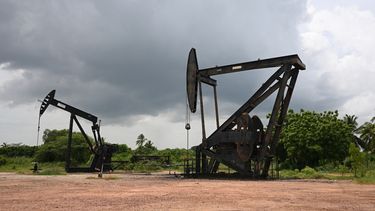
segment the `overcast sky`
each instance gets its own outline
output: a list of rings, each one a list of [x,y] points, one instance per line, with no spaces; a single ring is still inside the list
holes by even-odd
[[[142,133],[159,148],[186,147],[186,132],[184,128],[186,95],[185,91],[186,61],[191,46],[197,49],[198,61],[201,68],[293,54],[298,54],[307,67],[299,76],[290,107],[296,110],[303,108],[316,111],[339,110],[341,117],[345,114],[356,115],[361,124],[375,115],[375,90],[373,84],[375,80],[375,2],[371,0],[355,1],[305,1],[301,0],[233,1],[159,1],[155,0],[141,1],[128,0],[92,1],[70,1],[56,0],[14,1],[0,0],[0,142],[36,145],[38,115],[40,104],[36,99],[43,99],[48,92],[56,88],[57,99],[98,116],[102,121],[102,135],[109,141],[115,143],[126,143],[133,148],[137,136]],[[244,102],[273,73],[274,69],[268,69],[215,77],[218,81],[219,106],[222,122]],[[50,107],[42,117],[41,132],[46,129],[66,129],[69,123],[69,113]],[[201,143],[201,129],[199,116],[195,113],[192,117],[192,125],[190,145]],[[263,115],[270,112],[272,99],[267,101],[253,114]],[[207,123],[209,133],[214,130],[213,111],[209,109]],[[208,108],[212,108],[210,89],[204,88]],[[89,122],[84,125],[90,131]]]

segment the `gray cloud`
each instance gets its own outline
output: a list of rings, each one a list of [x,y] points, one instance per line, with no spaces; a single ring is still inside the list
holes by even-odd
[[[2,101],[12,101],[14,105],[18,105],[31,102],[43,97],[52,89],[57,89],[57,98],[92,112],[109,122],[122,122],[134,115],[141,114],[155,115],[167,109],[180,109],[185,97],[185,70],[188,51],[192,46],[197,49],[199,65],[203,67],[254,60],[262,58],[298,53],[298,36],[297,25],[305,16],[305,1],[288,0],[290,1],[239,1],[235,3],[228,1],[140,1],[81,1],[72,3],[71,1],[36,1],[30,2],[0,1],[0,63],[10,62],[10,66],[5,71],[24,70],[24,77],[3,84],[0,95]],[[241,104],[264,80],[272,71],[263,70],[254,72],[218,77],[220,100],[224,102],[235,102]],[[306,104],[301,100],[300,105]]]

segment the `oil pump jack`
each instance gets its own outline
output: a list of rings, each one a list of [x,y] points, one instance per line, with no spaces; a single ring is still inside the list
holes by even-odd
[[[242,175],[247,177],[264,178],[268,177],[268,173],[272,160],[275,155],[282,127],[295,86],[299,71],[305,70],[305,66],[297,55],[292,55],[253,61],[222,66],[217,66],[199,70],[196,53],[196,49],[192,48],[189,53],[187,65],[187,91],[188,105],[192,113],[196,112],[198,93],[199,97],[202,129],[202,143],[195,147],[196,151],[195,164],[195,172],[198,176],[203,174],[208,175],[217,173],[220,162]],[[278,68],[276,72],[236,111],[221,125],[219,123],[218,107],[216,87],[218,82],[210,76],[213,76],[263,68]],[[213,87],[217,129],[210,136],[206,137],[203,99],[202,94],[202,85],[203,83]],[[270,117],[265,131],[261,120],[257,115],[250,116],[249,113],[253,110],[267,98],[277,90],[276,97]]]
[[[47,109],[50,104],[56,107],[66,111],[70,113],[70,121],[68,135],[67,147],[65,168],[67,172],[92,172],[99,171],[101,172],[111,170],[111,160],[112,154],[114,150],[114,145],[104,143],[100,134],[100,124],[98,124],[98,118],[93,115],[81,110],[55,99],[55,90],[52,90],[43,100],[40,108],[39,119]],[[71,163],[72,159],[72,146],[73,122],[75,122],[88,145],[90,152],[94,155],[90,167],[72,167]],[[77,118],[77,116],[89,121],[93,123],[91,127],[93,133],[94,141],[94,145],[90,140],[81,125]]]

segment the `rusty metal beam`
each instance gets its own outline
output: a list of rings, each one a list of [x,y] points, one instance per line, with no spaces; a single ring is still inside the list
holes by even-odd
[[[198,80],[208,85],[215,86],[217,85],[217,81],[216,80],[211,78],[207,76],[199,76]]]
[[[279,75],[280,75],[285,71],[285,67],[284,66],[280,68],[279,68],[257,91],[248,101],[244,104],[223,123],[209,138],[212,136],[214,136],[217,131],[222,131],[231,128],[227,126],[231,126],[235,119],[243,113],[245,112],[249,112],[249,111],[251,108],[251,104],[269,88],[269,86],[273,84]]]
[[[292,70],[291,77],[291,79],[289,83],[286,95],[282,103],[278,120],[277,121],[277,125],[280,127],[276,127],[274,133],[273,138],[270,144],[270,151],[272,156],[274,156],[276,152],[276,148],[279,140],[282,128],[283,127],[281,127],[286,117],[288,110],[289,105],[294,89],[299,72],[298,70]],[[272,157],[267,157],[264,164],[262,175],[262,177],[267,177],[269,168],[272,161]]]
[[[84,136],[84,138],[89,146],[90,151],[92,152],[90,153],[97,154],[95,151],[93,146],[91,142],[90,141],[90,140],[82,127],[79,121],[78,120],[75,115],[72,116],[73,118],[80,130],[82,135]]]
[[[267,68],[278,67],[282,66],[286,64],[291,64],[295,66],[297,68],[301,70],[305,70],[305,66],[297,55],[288,55],[290,56],[285,56],[267,59],[247,62],[228,65],[222,66],[218,66],[210,68],[202,69],[199,70],[198,73],[203,76],[209,76],[218,75],[243,71],[257,69]]]
[[[263,150],[266,150],[269,144],[272,137],[272,132],[273,132],[276,121],[277,116],[278,118],[280,107],[281,107],[281,103],[284,97],[284,93],[287,82],[290,76],[290,65],[287,65],[286,67],[287,71],[285,72],[283,77],[281,81],[281,85],[278,91],[278,92],[269,121],[266,132],[265,142],[265,146],[263,146]],[[264,155],[265,151],[262,151],[263,155]]]

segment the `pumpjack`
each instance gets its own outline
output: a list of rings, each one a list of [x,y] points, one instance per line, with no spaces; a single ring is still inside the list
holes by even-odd
[[[196,151],[195,162],[195,175],[209,175],[217,173],[220,162],[221,163],[236,171],[240,175],[248,177],[261,178],[267,178],[272,160],[275,156],[276,148],[280,138],[281,131],[296,82],[300,70],[305,70],[306,68],[298,55],[292,55],[233,64],[222,66],[216,66],[199,70],[196,51],[193,47],[189,53],[187,65],[186,85],[188,102],[188,106],[192,113],[196,112],[198,93],[199,97],[202,131],[202,143],[195,147]],[[217,92],[216,87],[218,82],[210,76],[213,76],[263,68],[278,68],[266,82],[236,111],[221,125],[219,123]],[[216,121],[217,129],[210,135],[206,137],[205,125],[204,106],[202,94],[202,83],[213,87]],[[252,111],[274,92],[278,92],[277,93],[273,108],[265,130],[261,119],[256,115],[250,115],[251,110]]]
[[[65,170],[68,172],[91,172],[100,171],[100,172],[112,170],[111,167],[111,162],[112,154],[115,149],[114,145],[109,144],[104,142],[100,134],[100,124],[98,124],[98,117],[74,107],[55,99],[55,90],[50,91],[42,102],[39,114],[39,119],[50,105],[54,106],[70,113],[70,119],[68,135],[67,146],[66,159]],[[73,122],[75,122],[88,145],[90,151],[93,155],[93,158],[90,167],[72,167],[72,146]],[[93,133],[94,143],[92,143],[78,120],[77,116],[93,123],[91,127]]]

